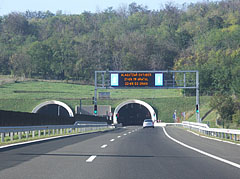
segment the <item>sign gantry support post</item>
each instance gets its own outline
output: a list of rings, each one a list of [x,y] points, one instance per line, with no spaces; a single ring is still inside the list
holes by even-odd
[[[197,122],[201,123],[200,115],[199,104],[199,73],[200,72],[196,71],[196,104],[198,107],[198,111],[196,111],[196,116]]]
[[[95,71],[95,84],[94,97],[94,106],[96,106],[97,104],[97,87],[98,89],[97,84],[97,73],[99,72]],[[94,109],[94,108],[93,106],[93,111]],[[95,115],[97,115],[96,113]]]

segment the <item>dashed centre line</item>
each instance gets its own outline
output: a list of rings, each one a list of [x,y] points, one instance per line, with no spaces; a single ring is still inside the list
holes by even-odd
[[[88,163],[90,163],[94,161],[94,159],[98,156],[95,155],[93,155],[89,157],[86,161]],[[100,147],[103,149],[105,148],[109,145],[105,144]],[[137,129],[133,130],[131,131],[133,132],[127,132],[130,134],[138,130],[135,130]],[[111,139],[110,142],[116,141],[115,140],[115,139]],[[122,134],[125,136],[128,134],[126,133]],[[117,138],[121,138],[121,136],[117,136]]]
[[[85,161],[87,162],[90,163],[88,162],[93,162],[93,160],[98,156],[94,155],[92,156],[91,156]]]
[[[107,144],[105,144],[100,147],[102,148],[106,148],[107,146]]]

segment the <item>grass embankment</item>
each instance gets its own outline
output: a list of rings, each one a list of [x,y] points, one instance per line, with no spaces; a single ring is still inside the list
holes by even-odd
[[[31,112],[34,107],[43,102],[49,100],[58,100],[63,102],[67,104],[74,110],[75,106],[80,104],[80,99],[82,99],[82,105],[92,105],[92,98],[94,94],[94,86],[52,82],[26,81],[28,82],[21,82],[5,84],[0,86],[0,110],[4,110],[26,112]],[[148,103],[155,109],[158,114],[158,118],[166,122],[171,122],[173,121],[172,117],[174,110],[177,110],[177,115],[179,118],[183,118],[180,113],[184,112],[193,111],[191,115],[189,115],[193,121],[196,121],[194,113],[195,109],[195,105],[196,97],[183,97],[180,90],[172,89],[161,89],[157,90],[153,89],[108,89],[104,90],[98,90],[98,92],[104,91],[111,93],[111,100],[98,100],[98,105],[111,105],[113,109],[120,103],[125,100],[130,99],[137,99],[142,100]],[[200,97],[201,107],[208,103],[210,97]],[[201,111],[201,117],[205,114]]]

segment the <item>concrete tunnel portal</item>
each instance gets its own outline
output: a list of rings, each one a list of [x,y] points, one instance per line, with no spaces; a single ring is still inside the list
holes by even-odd
[[[54,100],[50,101],[47,101],[42,103],[38,105],[33,109],[32,113],[37,113],[46,114],[54,116],[61,116],[72,117],[74,116],[73,112],[69,106],[62,102]]]
[[[124,125],[142,125],[144,119],[152,119],[153,121],[157,120],[156,114],[153,108],[147,103],[143,101],[134,99],[132,100],[128,100],[123,102],[116,107],[113,114],[113,123],[116,124],[121,123]]]

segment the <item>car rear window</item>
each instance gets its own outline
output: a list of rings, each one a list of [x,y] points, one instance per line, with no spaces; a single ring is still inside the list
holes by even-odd
[[[148,119],[144,120],[144,122],[152,122],[152,120],[151,119]]]

